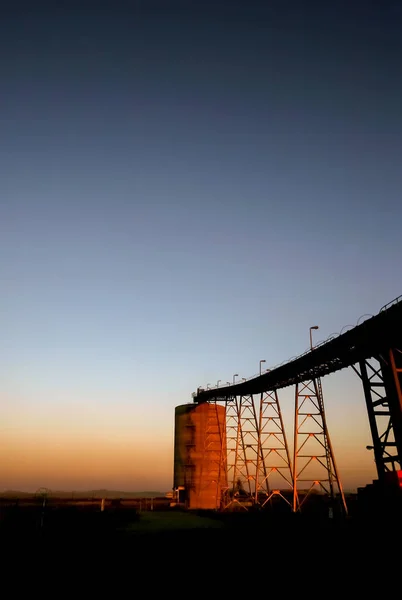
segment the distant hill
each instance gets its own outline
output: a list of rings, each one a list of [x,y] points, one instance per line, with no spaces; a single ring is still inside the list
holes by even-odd
[[[109,499],[148,498],[165,497],[166,493],[155,491],[143,491],[137,492],[119,491],[102,489],[100,490],[76,491],[69,491],[47,490],[47,497],[68,498],[72,498],[76,499],[81,498]],[[0,497],[7,498],[28,498],[40,495],[46,492],[46,488],[41,488],[34,492],[24,492],[13,490],[8,490],[0,493]]]
[[[8,490],[0,493],[0,497],[11,498],[28,498],[34,496],[34,493],[28,492],[23,492],[12,490]]]

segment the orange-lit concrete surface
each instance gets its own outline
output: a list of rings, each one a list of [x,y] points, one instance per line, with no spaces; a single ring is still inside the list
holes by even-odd
[[[227,487],[226,458],[226,412],[224,406],[206,403],[198,404],[187,404],[176,407],[175,412],[174,476],[174,489],[180,492],[180,501],[185,503],[189,509],[219,509],[222,493]]]

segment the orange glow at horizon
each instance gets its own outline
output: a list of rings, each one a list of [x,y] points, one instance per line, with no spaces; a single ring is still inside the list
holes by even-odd
[[[70,432],[48,431],[39,435],[38,432],[5,432],[0,441],[0,453],[7,458],[0,463],[0,483],[2,490],[13,489],[24,491],[34,491],[40,487],[60,490],[105,488],[126,491],[154,490],[163,492],[172,488],[173,470],[173,448],[168,446],[164,440],[146,440],[144,436],[140,438],[114,435],[110,432],[103,435],[75,435]]]
[[[151,439],[109,435],[100,435],[76,436],[66,433],[62,434],[58,431],[50,431],[40,434],[14,431],[3,434],[0,444],[1,455],[7,458],[0,463],[0,484],[3,491],[10,489],[25,491],[34,491],[40,487],[47,487],[54,490],[69,490],[112,489],[126,491],[141,491],[152,490],[164,492],[171,489],[173,480],[173,440],[170,444],[165,440]],[[363,449],[353,457],[341,448],[336,456],[343,486],[346,490],[366,485],[376,476],[373,466],[367,463],[366,450]]]
[[[126,399],[116,407],[113,399],[94,392],[85,398],[72,393],[53,390],[40,398],[33,398],[15,393],[1,397],[0,420],[2,427],[0,438],[0,491],[10,490],[35,491],[41,487],[57,490],[76,490],[109,489],[125,491],[144,491],[151,490],[165,492],[173,486],[174,404],[151,408],[151,401],[146,405]],[[347,419],[338,403],[338,396],[327,393],[327,418],[339,473],[345,491],[366,485],[377,478],[373,454],[365,449],[370,440],[367,416],[363,401],[360,405],[347,404]],[[281,406],[292,459],[293,397],[290,391],[285,389],[281,395]]]

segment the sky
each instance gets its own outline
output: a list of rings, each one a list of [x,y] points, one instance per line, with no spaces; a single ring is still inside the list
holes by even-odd
[[[369,2],[172,2],[165,2],[100,3],[96,9],[83,1],[63,9],[39,2],[29,8],[3,7],[0,20],[0,328],[0,491],[48,489],[171,490],[173,483],[174,407],[191,401],[197,387],[257,374],[261,358],[269,368],[309,348],[309,327],[316,324],[315,343],[376,312],[401,292],[402,148],[402,9],[399,1]],[[351,369],[322,378],[329,431],[345,489],[369,484],[376,476],[362,386],[355,373]],[[292,440],[294,391],[289,388],[279,392],[288,438]]]

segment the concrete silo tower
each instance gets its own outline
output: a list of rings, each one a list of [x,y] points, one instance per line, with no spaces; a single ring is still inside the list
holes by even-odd
[[[225,406],[207,402],[200,404],[185,404],[175,408],[174,477],[174,487],[178,501],[190,509],[220,509],[222,494],[227,488],[226,455],[226,411]]]

